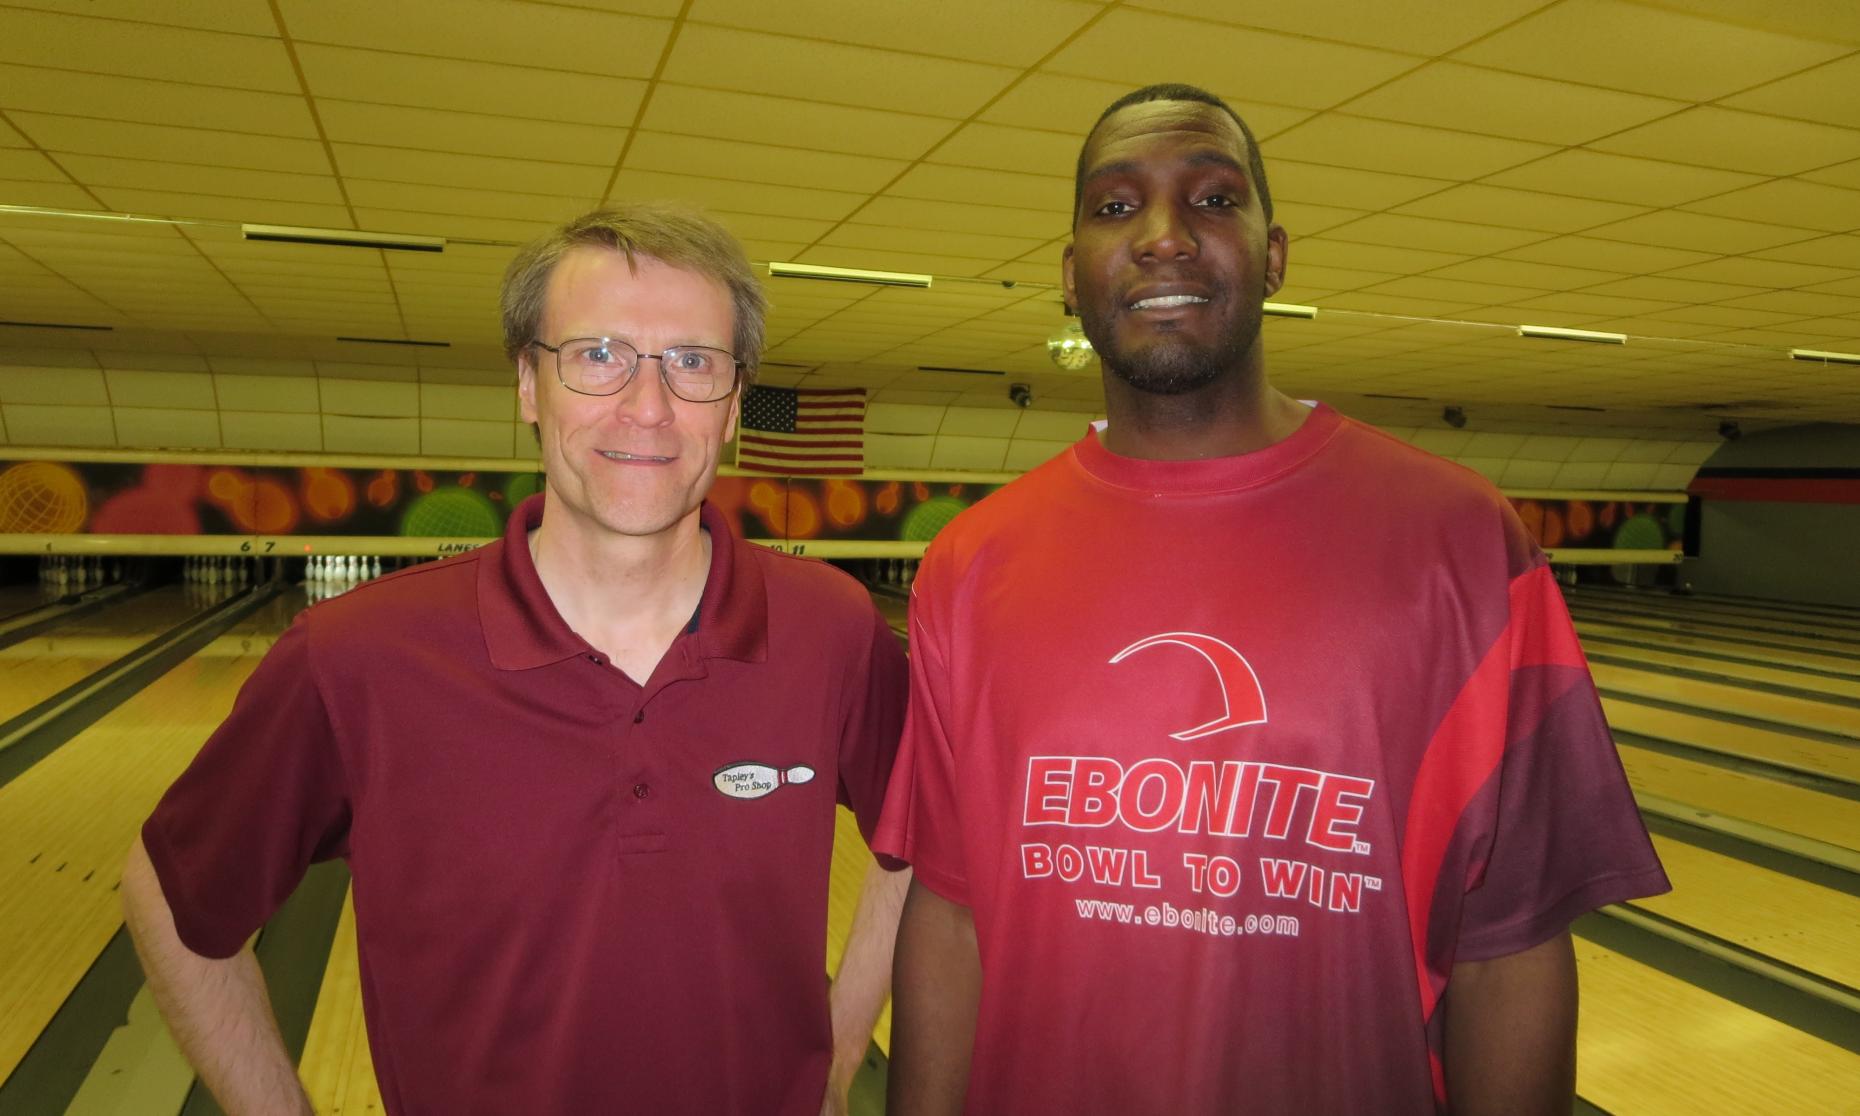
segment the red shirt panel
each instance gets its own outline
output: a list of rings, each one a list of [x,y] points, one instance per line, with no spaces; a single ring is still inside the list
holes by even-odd
[[[546,1112],[817,1113],[831,1052],[825,976],[825,919],[836,800],[850,805],[869,835],[876,820],[903,716],[903,652],[859,585],[822,563],[785,556],[733,539],[723,518],[704,508],[714,550],[697,626],[677,639],[645,686],[635,684],[565,626],[537,580],[523,536],[542,516],[540,497],[513,513],[505,539],[463,556],[372,582],[302,613],[249,680],[229,717],[158,806],[143,834],[184,942],[200,954],[228,956],[271,914],[314,860],[346,855],[353,873],[365,1010],[377,1077],[394,1114]]]

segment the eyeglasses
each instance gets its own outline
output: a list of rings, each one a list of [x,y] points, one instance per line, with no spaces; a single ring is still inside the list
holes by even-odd
[[[643,360],[659,360],[662,380],[675,397],[691,402],[715,402],[731,396],[738,384],[742,363],[726,350],[700,346],[670,346],[658,354],[645,354],[626,342],[608,338],[576,338],[554,347],[538,340],[529,343],[554,355],[559,383],[573,392],[595,396],[610,396],[622,391],[634,378]]]

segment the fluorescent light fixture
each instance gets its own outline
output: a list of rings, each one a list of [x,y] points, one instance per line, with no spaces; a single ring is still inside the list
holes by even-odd
[[[1262,306],[1262,313],[1268,315],[1310,319],[1314,319],[1318,315],[1318,310],[1315,306],[1264,302]]]
[[[241,232],[244,240],[255,241],[308,244],[436,253],[446,250],[445,238],[351,230],[327,229],[275,225],[241,224]]]
[[[1860,365],[1860,354],[1800,349],[1792,349],[1789,354],[1793,360]]]
[[[800,278],[922,288],[930,288],[933,283],[933,275],[835,267],[795,263],[771,262],[767,266],[772,277]]]
[[[1602,332],[1556,327],[1528,325],[1520,325],[1517,332],[1522,336],[1543,339],[1561,340],[1605,344],[1625,344],[1626,335],[1621,333]]]

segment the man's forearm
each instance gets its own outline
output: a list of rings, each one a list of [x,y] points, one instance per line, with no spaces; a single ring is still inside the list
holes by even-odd
[[[1536,947],[1506,957],[1454,965],[1442,1007],[1445,1012],[1444,1067],[1451,1111],[1457,1116],[1566,1116],[1573,1104],[1578,991],[1572,943],[1566,932]]]
[[[183,1053],[228,1116],[311,1113],[311,1107],[280,1036],[259,965],[249,946],[228,959],[211,959],[194,953],[178,938],[171,911],[139,838],[125,866],[122,885],[125,920],[156,1004]]]
[[[907,869],[892,873],[869,864],[844,952],[831,989],[830,1008],[834,1040],[834,1055],[830,1086],[844,1093],[863,1060],[879,1015],[889,993],[897,927],[912,873]]]
[[[893,1023],[887,1111],[892,1116],[950,1116],[963,1111],[981,991],[981,970],[972,912],[913,881],[900,924],[893,980]]]

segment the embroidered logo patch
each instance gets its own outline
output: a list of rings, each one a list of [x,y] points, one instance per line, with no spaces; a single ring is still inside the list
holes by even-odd
[[[718,791],[728,797],[739,799],[755,799],[768,795],[782,785],[807,783],[815,777],[814,769],[805,765],[797,765],[784,768],[754,762],[740,762],[718,769],[713,776],[713,783]]]

